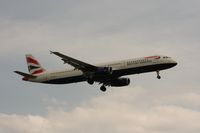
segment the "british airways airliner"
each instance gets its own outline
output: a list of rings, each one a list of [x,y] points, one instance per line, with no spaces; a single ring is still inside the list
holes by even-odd
[[[36,59],[31,55],[26,55],[26,58],[28,66],[29,74],[27,73],[22,72],[18,71],[13,71],[16,73],[22,76],[23,76],[22,80],[27,81],[40,83],[53,84],[66,84],[79,82],[86,81],[91,85],[95,83],[96,82],[100,84],[102,84],[100,88],[101,91],[106,91],[106,86],[116,87],[120,87],[129,85],[130,84],[130,80],[131,79],[122,77],[123,76],[127,75],[144,73],[151,72],[156,72],[158,77],[156,78],[161,79],[159,72],[162,70],[168,69],[173,67],[177,65],[177,62],[175,61],[170,57],[166,56],[156,55],[139,58],[124,60],[106,63],[99,65],[93,65],[73,58],[58,52],[55,52],[51,51],[51,54],[53,54],[61,58],[61,60],[70,65],[74,67],[74,69],[68,70],[63,70],[59,71],[51,72],[46,71]]]

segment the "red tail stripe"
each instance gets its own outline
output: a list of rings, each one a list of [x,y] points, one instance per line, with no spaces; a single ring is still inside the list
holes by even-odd
[[[38,65],[40,65],[39,62],[34,59],[33,59],[29,57],[26,58],[28,63],[32,63]]]
[[[33,74],[39,74],[44,72],[44,70],[42,69],[40,70],[38,70],[32,73]]]

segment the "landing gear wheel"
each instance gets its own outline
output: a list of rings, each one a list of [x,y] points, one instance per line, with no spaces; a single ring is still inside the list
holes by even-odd
[[[157,75],[157,78],[160,79],[161,79],[161,76],[159,75],[159,71],[156,71]]]
[[[158,79],[161,79],[161,76],[157,76]]]
[[[89,78],[87,82],[91,85],[95,84],[94,83],[94,81],[90,79]]]
[[[106,87],[104,85],[100,87],[100,90],[104,92],[106,91]]]

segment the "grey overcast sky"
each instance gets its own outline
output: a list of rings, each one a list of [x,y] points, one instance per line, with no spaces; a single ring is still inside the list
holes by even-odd
[[[0,81],[1,85],[0,90],[0,133],[64,133],[68,132],[73,133],[83,133],[87,132],[98,133],[102,132],[107,133],[113,132],[118,133],[196,133],[200,132],[200,65],[200,43],[200,1],[196,0],[106,0],[12,0],[0,0],[0,74],[1,72]],[[57,85],[47,85],[23,82],[19,76],[12,72],[16,70],[27,72],[27,68],[24,55],[31,53],[38,59],[47,70],[56,70],[71,67],[67,65],[63,65],[62,61],[58,58],[49,54],[49,50],[59,51],[92,64],[109,61],[125,59],[156,54],[161,54],[171,56],[179,63],[177,67],[161,72],[162,79],[157,81],[155,73],[136,75],[129,76],[132,82],[130,86],[119,88],[109,88],[106,93],[102,93],[99,89],[99,85],[90,86],[86,83],[82,83],[56,86]]]

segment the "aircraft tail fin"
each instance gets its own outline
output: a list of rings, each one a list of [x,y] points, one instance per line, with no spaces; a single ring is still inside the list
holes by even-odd
[[[27,56],[26,54],[26,59],[28,67],[28,69],[31,75],[37,75],[45,73],[46,71],[41,65],[32,55],[28,54]]]

